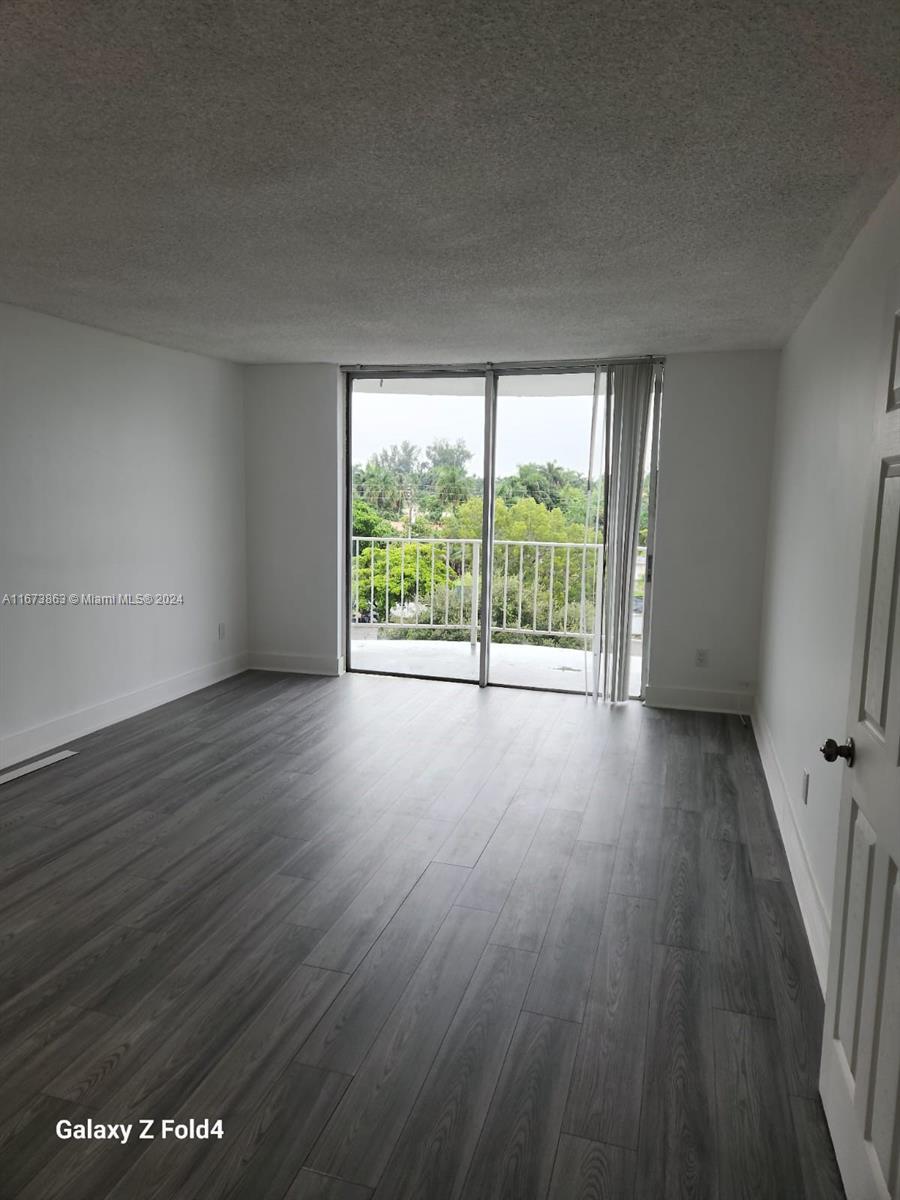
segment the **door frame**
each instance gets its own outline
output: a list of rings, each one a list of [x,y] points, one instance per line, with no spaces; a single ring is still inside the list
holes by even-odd
[[[489,369],[485,374],[484,429],[483,516],[482,520],[480,613],[478,623],[480,631],[479,687],[484,688],[489,684],[490,654],[492,639],[492,585],[493,579],[496,470],[497,376],[495,371]]]
[[[344,541],[342,598],[344,657],[346,671],[390,677],[428,680],[482,686],[482,671],[487,669],[483,631],[480,641],[479,673],[477,678],[466,678],[405,672],[354,668],[352,662],[352,602],[353,508],[352,419],[352,400],[353,382],[357,379],[447,378],[487,376],[490,370],[488,364],[475,364],[470,366],[391,367],[343,366],[338,368],[344,377],[343,399],[344,437],[343,471]],[[481,596],[484,594],[484,578],[487,573],[484,561],[484,523],[483,519],[482,536]],[[487,429],[484,425],[485,467],[488,461]],[[485,388],[485,422],[487,422],[488,401],[486,381]],[[483,499],[487,490],[487,476],[483,483]],[[496,383],[494,383],[494,413],[496,402]],[[493,513],[489,520],[493,527]],[[493,507],[483,503],[483,508]]]
[[[900,630],[895,627],[898,599],[898,533],[892,530],[893,548],[883,662],[882,729],[867,712],[866,673],[868,669],[887,479],[896,478],[900,460],[900,414],[892,396],[893,367],[900,330],[900,271],[892,279],[882,346],[894,348],[881,369],[866,467],[866,512],[863,524],[849,694],[844,736],[855,738],[855,765],[839,762],[843,774],[837,843],[819,1083],[820,1092],[847,1196],[886,1199],[897,1192],[897,1131],[887,1166],[880,1159],[874,1128],[876,1101],[889,1096],[895,1129],[900,1115],[896,1081],[889,1078],[883,1089],[877,1072],[885,1008],[895,1002],[895,959],[890,958],[891,934],[896,935],[900,840],[895,813],[896,746],[900,733],[895,696],[889,709],[888,701],[900,662]]]
[[[489,678],[492,632],[489,620],[485,634],[483,615],[490,612],[493,569],[496,438],[498,380],[503,376],[593,373],[615,365],[649,361],[654,367],[653,395],[652,460],[648,514],[647,571],[643,617],[641,695],[630,699],[643,700],[646,686],[652,619],[652,547],[655,543],[656,504],[656,476],[658,472],[659,432],[662,386],[665,358],[655,355],[600,358],[415,365],[392,364],[388,365],[349,364],[339,366],[344,379],[344,488],[343,637],[345,670],[353,672],[351,644],[352,610],[351,594],[353,533],[352,458],[352,383],[357,379],[484,377],[485,383],[483,511],[481,550],[479,671],[477,680],[433,675],[426,676],[404,672],[367,670],[363,673],[402,678],[413,678],[540,691],[574,695],[579,693],[515,684],[495,684]]]

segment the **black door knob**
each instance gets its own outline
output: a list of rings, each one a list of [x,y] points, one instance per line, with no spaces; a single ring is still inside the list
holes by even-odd
[[[819,749],[827,762],[832,763],[841,758],[846,760],[848,767],[852,767],[855,755],[855,745],[852,738],[848,738],[844,744],[838,744],[834,738],[828,738]]]

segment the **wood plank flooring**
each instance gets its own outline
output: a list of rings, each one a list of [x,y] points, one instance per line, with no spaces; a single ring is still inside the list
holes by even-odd
[[[0,1200],[713,1200],[836,1200],[843,1195],[816,1087],[822,1002],[751,732],[738,718],[587,704],[577,697],[358,675],[331,680],[249,672],[70,744],[78,755],[0,786]],[[57,1139],[57,1121],[115,1123],[222,1119],[222,1139],[130,1138],[127,1144]]]

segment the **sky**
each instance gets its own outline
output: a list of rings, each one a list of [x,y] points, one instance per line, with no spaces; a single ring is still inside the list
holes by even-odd
[[[396,394],[390,391],[392,380],[386,380],[380,391],[354,391],[352,415],[352,463],[364,464],[373,453],[406,439],[423,449],[437,438],[463,439],[473,454],[468,470],[480,476],[483,470],[483,384],[479,381],[477,394],[455,395]],[[519,463],[555,461],[568,468],[587,474],[592,400],[589,377],[581,395],[515,395],[516,378],[500,378],[498,392],[496,475],[514,474]]]

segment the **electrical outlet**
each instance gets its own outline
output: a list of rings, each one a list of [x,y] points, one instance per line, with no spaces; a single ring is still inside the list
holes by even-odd
[[[218,626],[218,640],[225,640],[225,626],[224,622],[220,622]]]
[[[801,790],[801,798],[804,805],[808,805],[809,786],[810,776],[808,770],[804,769],[802,773]]]
[[[695,654],[695,666],[701,668],[705,668],[708,666],[709,656],[708,648],[697,648]]]

